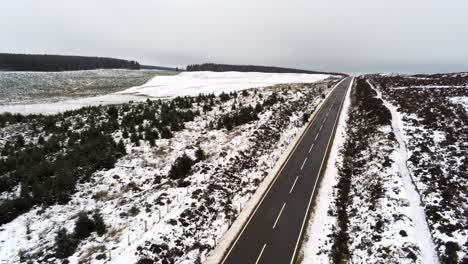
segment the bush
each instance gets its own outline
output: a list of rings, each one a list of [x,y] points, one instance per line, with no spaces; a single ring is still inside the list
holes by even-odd
[[[141,211],[135,206],[132,206],[129,211],[129,215],[131,216],[135,216],[139,214],[138,213]]]
[[[185,154],[181,155],[183,156],[177,158],[171,168],[169,172],[169,177],[173,179],[182,179],[186,177],[190,172],[193,164],[194,163],[192,159]]]
[[[258,113],[253,107],[249,106],[245,107],[241,107],[238,111],[231,114],[227,114],[222,116],[218,121],[217,128],[220,129],[224,127],[225,128],[229,131],[230,130],[235,126],[238,126],[256,120],[258,120]]]
[[[310,117],[310,114],[308,113],[303,113],[302,120],[305,125],[308,121]]]

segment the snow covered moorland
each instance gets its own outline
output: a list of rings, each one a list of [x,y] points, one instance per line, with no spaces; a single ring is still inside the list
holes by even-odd
[[[325,79],[329,75],[312,74],[268,73],[246,72],[184,72],[180,73],[150,70],[95,70],[91,71],[58,72],[0,72],[0,97],[0,113],[5,112],[25,114],[53,114],[88,106],[116,104],[126,103],[130,101],[143,101],[148,98],[162,98],[178,96],[195,96],[201,93],[218,95],[223,92],[229,92],[258,87],[263,87],[276,84],[295,83],[309,83]]]
[[[341,263],[344,259],[354,263],[465,263],[467,259],[467,173],[468,141],[467,137],[468,117],[463,103],[468,96],[468,79],[466,74],[421,76],[375,75],[358,78],[351,94],[351,101],[343,142],[339,141],[340,152],[337,157],[332,157],[337,164],[329,164],[323,180],[336,186],[332,189],[327,186],[320,187],[315,215],[325,216],[318,220],[312,215],[303,254],[305,263],[324,262]]]
[[[468,112],[466,103],[468,99],[468,73],[456,73],[454,74],[442,74],[411,76],[384,76],[380,75],[372,76],[371,81],[382,93],[383,98],[388,102],[388,106],[401,124],[400,128],[403,140],[407,150],[407,166],[412,179],[417,187],[433,239],[442,263],[466,263],[468,259],[468,230],[467,226],[468,208]]]
[[[238,92],[182,97],[116,105],[87,107],[54,115],[0,115],[0,189],[0,261],[11,263],[34,261],[41,263],[61,263],[64,258],[73,263],[83,262],[100,263],[193,263],[203,259],[216,244],[275,163],[304,122],[336,80],[327,79],[307,84],[280,84],[264,88],[243,90]]]
[[[60,101],[77,98],[101,95],[112,93],[134,86],[143,84],[156,75],[165,75],[174,73],[164,71],[144,70],[105,69],[97,70],[56,72],[0,72],[0,105],[9,105],[47,103]]]

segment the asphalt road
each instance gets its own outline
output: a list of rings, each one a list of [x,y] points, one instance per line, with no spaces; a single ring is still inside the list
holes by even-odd
[[[325,160],[326,151],[331,145],[330,140],[338,119],[347,90],[351,83],[353,77],[348,77],[340,82],[327,98],[311,123],[297,146],[292,152],[288,159],[254,211],[244,228],[239,234],[221,263],[228,264],[255,264],[259,263],[272,264],[280,264],[293,263],[297,257],[302,234],[307,225],[307,218],[317,182]]]

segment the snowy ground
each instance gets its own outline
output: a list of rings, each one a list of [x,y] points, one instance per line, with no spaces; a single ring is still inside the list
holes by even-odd
[[[90,106],[125,103],[131,101],[143,101],[149,98],[162,98],[178,96],[194,96],[202,93],[207,94],[237,91],[250,88],[264,87],[276,84],[295,83],[309,83],[325,79],[330,75],[311,74],[267,73],[245,72],[184,72],[177,74],[155,71],[148,71],[145,80],[154,77],[143,85],[129,88],[128,84],[132,82],[133,76],[126,76],[135,73],[122,70],[99,70],[95,71],[79,71],[71,73],[0,73],[0,93],[5,99],[4,104],[0,104],[0,113],[5,112],[25,114],[53,114],[70,110],[74,110],[86,106]],[[65,92],[56,88],[66,86]],[[122,87],[127,89],[122,91]],[[69,99],[72,95],[74,99]],[[119,74],[123,75],[118,78]],[[78,87],[81,92],[77,91]]]
[[[69,258],[71,263],[85,262],[98,263],[133,263],[138,261],[142,263],[194,263],[197,257],[203,258],[216,244],[275,163],[302,125],[302,114],[313,110],[321,100],[321,94],[329,90],[332,81],[327,80],[308,84],[277,85],[267,88],[248,90],[247,95],[239,95],[226,101],[217,100],[212,110],[206,111],[192,121],[185,123],[185,128],[178,132],[170,139],[157,139],[155,148],[142,139],[140,147],[125,139],[128,154],[119,160],[113,169],[96,172],[90,182],[81,183],[68,205],[57,205],[45,208],[36,207],[7,224],[0,226],[0,260],[5,260],[9,263],[18,263],[20,250],[37,262],[58,263],[53,253],[55,233],[60,226],[72,231],[77,213],[82,210],[89,211],[100,208],[109,231],[102,237],[94,235],[80,243],[77,252]],[[266,100],[276,91],[281,100],[268,107],[259,115],[259,119],[237,127],[230,131],[212,128],[221,115],[235,112],[233,105],[253,106]],[[193,158],[195,150],[194,146],[199,146],[205,151],[207,159],[196,164],[186,179],[188,186],[182,186],[166,176],[175,159],[184,153]],[[117,141],[122,137],[121,131],[116,131],[113,135]],[[202,105],[192,104],[193,110],[200,110]],[[134,103],[130,109],[138,109],[139,103]],[[8,127],[0,132],[5,134]],[[10,193],[5,197],[18,194]]]
[[[164,97],[189,95],[193,96],[202,93],[210,93],[219,94],[223,92],[239,91],[248,88],[264,87],[276,84],[293,83],[308,83],[324,79],[329,75],[315,74],[276,73],[242,72],[215,72],[203,71],[201,72],[183,72],[174,76],[157,76],[142,86],[134,87],[118,93],[127,94],[132,94],[145,95],[155,97]]]
[[[466,74],[427,75],[422,78],[409,78],[405,76],[372,76],[372,83],[382,91],[382,95],[397,122],[400,136],[401,145],[405,146],[405,155],[407,159],[406,165],[410,176],[416,186],[432,236],[442,263],[466,263],[468,252],[466,241],[468,240],[468,231],[466,227],[468,197],[467,196],[468,139],[466,131],[468,127],[468,114],[466,106],[468,95],[468,79]],[[393,89],[395,87],[409,87],[407,88]],[[417,89],[408,89],[411,87],[420,87]]]
[[[397,141],[396,151],[392,153],[392,159],[394,162],[392,165],[396,175],[401,176],[403,185],[403,189],[408,202],[404,212],[405,215],[412,220],[412,228],[407,231],[408,236],[416,238],[420,250],[421,260],[422,263],[439,263],[434,243],[431,236],[425,214],[424,213],[424,209],[421,205],[421,198],[418,192],[406,163],[408,159],[408,150],[404,139],[402,121],[401,116],[396,107],[384,100],[384,106],[390,110],[392,117],[392,131]],[[382,99],[382,93],[376,89],[378,96],[376,97]],[[369,81],[368,83],[372,86],[375,91],[375,89]]]

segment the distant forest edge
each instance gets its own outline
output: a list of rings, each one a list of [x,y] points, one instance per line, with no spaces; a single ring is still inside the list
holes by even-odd
[[[137,70],[140,69],[140,64],[136,61],[132,61],[120,59],[100,57],[73,56],[61,55],[46,55],[24,54],[16,54],[0,53],[0,71],[64,71],[81,70],[104,69],[133,69]]]
[[[188,65],[186,68],[187,71],[206,71],[223,72],[228,71],[249,72],[253,72],[276,73],[296,73],[317,74],[342,75],[347,76],[347,74],[334,72],[330,72],[314,71],[288,68],[269,66],[244,65],[233,65],[223,64],[206,63],[202,64],[198,64]]]
[[[182,70],[177,67],[173,68],[174,67],[155,66],[149,65],[140,65],[140,69],[151,69],[158,70],[175,71],[180,71]]]

